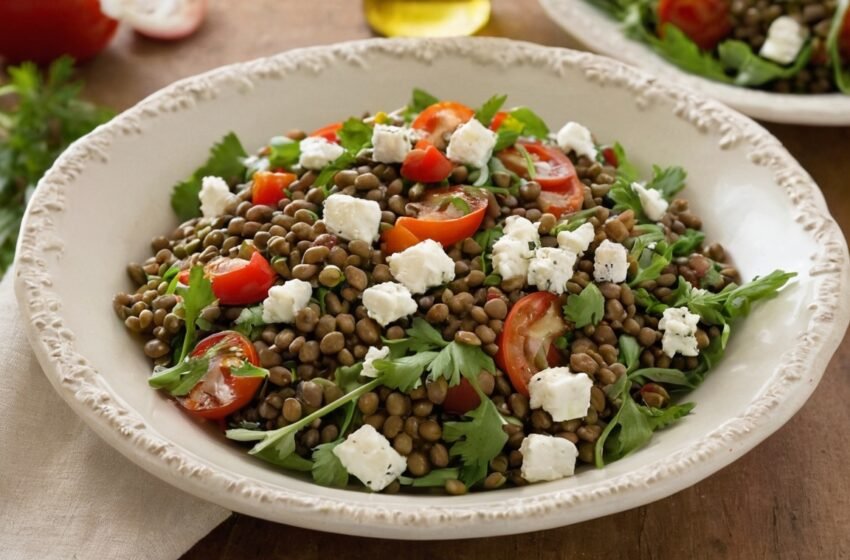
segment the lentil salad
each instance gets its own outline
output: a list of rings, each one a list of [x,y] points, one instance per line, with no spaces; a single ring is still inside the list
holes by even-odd
[[[415,90],[411,102],[401,110],[349,119],[306,134],[295,129],[249,156],[232,132],[214,146],[207,163],[173,189],[172,208],[185,221],[169,235],[152,239],[152,257],[126,268],[136,290],[116,295],[113,308],[128,329],[144,338],[144,352],[155,364],[148,384],[171,395],[189,414],[219,423],[229,438],[250,447],[249,453],[288,470],[307,472],[321,485],[344,487],[354,478],[372,491],[393,492],[430,488],[454,494],[572,476],[577,465],[603,466],[644,446],[653,434],[692,411],[678,397],[699,384],[723,354],[735,321],[748,313],[753,302],[774,296],[794,274],[777,271],[745,284],[721,245],[705,243],[701,220],[678,195],[687,180],[682,167],[655,168],[644,181],[619,144],[599,145],[585,126],[569,121],[555,135],[529,107],[502,110],[507,97],[494,95],[477,110]]]
[[[850,3],[846,0],[793,0],[774,2],[766,0],[587,0],[622,23],[623,32],[631,38],[646,44],[661,56],[684,70],[713,80],[745,87],[759,88],[782,93],[850,93]]]

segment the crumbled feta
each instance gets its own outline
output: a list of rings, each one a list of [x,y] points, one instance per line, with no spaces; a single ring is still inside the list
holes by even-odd
[[[309,282],[296,279],[291,279],[280,285],[271,287],[268,293],[268,297],[263,301],[263,309],[262,318],[265,323],[292,323],[298,311],[306,307],[312,295],[312,288]]]
[[[584,223],[574,231],[560,231],[557,236],[557,241],[560,247],[575,253],[579,256],[584,253],[595,238],[595,230],[592,224],[588,223]]]
[[[634,182],[631,186],[632,190],[637,194],[644,212],[649,219],[656,222],[662,219],[668,207],[668,203],[663,197],[659,190],[651,188],[647,188],[640,183]]]
[[[335,143],[329,142],[326,138],[318,136],[319,137],[307,137],[300,142],[300,148],[299,165],[305,169],[320,170],[322,169],[342,155],[345,150],[339,145]]]
[[[362,295],[362,301],[367,311],[368,316],[383,326],[413,313],[417,310],[417,305],[408,289],[401,284],[392,282],[385,282],[367,288]]]
[[[580,124],[575,122],[567,122],[558,132],[556,138],[559,147],[566,152],[575,151],[577,156],[585,156],[591,160],[595,160],[597,156],[597,151],[591,133],[587,128]]]
[[[407,467],[406,459],[393,448],[387,438],[379,433],[370,424],[364,424],[357,430],[349,435],[344,442],[336,446],[333,451],[345,469],[373,491],[379,491],[383,489],[399,477]]]
[[[576,460],[578,456],[577,447],[570,441],[564,438],[538,434],[530,434],[523,439],[519,450],[522,455],[521,475],[528,482],[550,481],[574,475]]]
[[[504,235],[494,243],[492,255],[493,266],[496,272],[504,279],[527,275],[529,262],[540,244],[540,239],[538,227],[524,217],[511,216],[506,219],[503,228]]]
[[[495,145],[497,134],[481,124],[478,120],[473,118],[456,129],[451,135],[446,154],[450,160],[477,168],[484,168],[488,163]]]
[[[380,348],[372,346],[368,350],[365,356],[361,373],[362,376],[372,378],[377,377],[379,373],[374,367],[373,362],[376,360],[386,359],[389,355],[391,349],[387,346]]]
[[[809,35],[808,29],[800,24],[793,18],[789,16],[780,16],[773,21],[768,30],[767,37],[759,52],[762,57],[784,65],[792,63],[797,57]]]
[[[567,283],[572,277],[577,256],[574,252],[559,248],[549,247],[537,249],[528,266],[528,283],[535,286],[540,290],[548,291],[559,295],[564,293]]]
[[[668,308],[664,310],[662,319],[658,322],[658,328],[663,331],[662,344],[662,349],[667,356],[672,358],[677,353],[686,356],[697,356],[699,353],[697,340],[695,336],[700,316],[689,311],[687,307]]]
[[[373,153],[372,160],[384,163],[402,163],[411,149],[411,142],[408,133],[408,129],[402,127],[379,124],[375,124],[372,135]]]
[[[455,264],[453,259],[447,255],[441,244],[431,239],[427,239],[387,258],[393,277],[407,288],[414,294],[424,293],[428,288],[451,282],[455,277]]]
[[[550,414],[553,420],[557,422],[586,417],[590,402],[591,389],[593,382],[586,373],[574,373],[567,367],[546,368],[535,374],[529,382],[528,387],[530,398],[530,405],[532,409],[541,408]]]
[[[201,211],[204,217],[214,217],[224,214],[226,208],[233,196],[228,185],[222,178],[215,176],[207,176],[202,178],[202,185],[199,194],[199,199],[201,207]]]
[[[378,202],[355,197],[343,194],[332,194],[324,202],[323,221],[331,232],[348,240],[361,240],[371,244],[378,239],[381,220],[381,209]]]
[[[620,283],[626,280],[628,269],[627,250],[621,243],[614,243],[606,239],[597,248],[595,252],[594,267],[594,280],[597,282],[607,282]]]

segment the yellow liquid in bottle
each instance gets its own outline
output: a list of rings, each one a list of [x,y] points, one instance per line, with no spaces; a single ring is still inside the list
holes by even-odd
[[[368,23],[377,32],[385,36],[428,37],[441,37],[471,35],[484,26],[490,18],[490,0],[364,0],[364,7]]]

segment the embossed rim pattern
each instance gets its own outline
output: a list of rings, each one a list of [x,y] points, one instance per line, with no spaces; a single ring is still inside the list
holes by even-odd
[[[151,473],[181,489],[237,511],[295,525],[352,534],[413,539],[460,538],[536,530],[568,524],[642,505],[681,490],[727,465],[776,430],[800,408],[816,385],[850,320],[850,304],[840,294],[848,282],[847,248],[843,235],[827,211],[822,195],[810,177],[772,136],[754,122],[720,104],[655,79],[637,69],[595,55],[499,39],[393,40],[377,39],[295,50],[267,58],[224,67],[178,82],[154,94],[72,145],[57,161],[39,185],[25,216],[16,259],[16,290],[27,333],[44,372],[61,396],[107,442]],[[770,169],[795,208],[797,221],[823,248],[812,260],[812,274],[816,279],[815,314],[784,367],[774,370],[770,389],[754,398],[742,414],[669,457],[625,474],[570,490],[557,490],[490,502],[486,505],[423,507],[416,499],[395,507],[368,501],[368,494],[350,492],[350,499],[303,493],[218,470],[149,429],[142,417],[113,396],[105,380],[77,350],[74,333],[65,326],[61,302],[53,289],[48,263],[61,250],[54,219],[65,211],[65,191],[89,164],[104,161],[112,142],[122,135],[140,133],[139,122],[213,100],[218,87],[250,87],[255,81],[284,78],[288,73],[305,68],[317,73],[335,64],[362,65],[370,55],[389,55],[425,63],[445,57],[462,57],[478,64],[507,68],[521,65],[560,75],[566,70],[581,72],[587,80],[632,92],[639,108],[659,101],[673,106],[676,117],[715,137],[721,147],[747,147],[752,162]]]
[[[850,125],[850,95],[836,94],[822,94],[800,95],[775,93],[733,86],[712,81],[683,71],[661,58],[647,46],[630,39],[623,34],[618,24],[584,0],[538,0],[550,18],[573,37],[594,51],[640,67],[661,77],[689,87],[702,94],[723,102],[752,117],[773,122],[827,126],[841,126]]]

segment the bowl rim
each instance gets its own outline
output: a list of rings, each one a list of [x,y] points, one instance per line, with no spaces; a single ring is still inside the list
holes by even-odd
[[[537,0],[548,17],[566,32],[584,45],[596,52],[639,67],[664,78],[673,80],[702,94],[716,99],[752,117],[778,123],[826,126],[850,126],[850,95],[840,93],[818,94],[784,94],[720,83],[695,74],[688,73],[665,60],[646,45],[626,37],[621,31],[618,23],[584,0]]]
[[[817,385],[850,320],[850,301],[840,296],[849,276],[847,243],[813,180],[772,135],[755,122],[729,108],[619,62],[588,53],[497,38],[454,38],[450,39],[372,39],[291,50],[274,56],[225,66],[174,83],[153,94],[69,146],[41,180],[24,216],[15,264],[15,288],[27,335],[48,380],[76,413],[110,445],[150,473],[180,489],[233,510],[291,525],[355,535],[410,539],[464,538],[545,529],[582,521],[652,502],[692,485],[735,460],[782,426],[802,405]],[[752,162],[770,169],[794,208],[802,228],[823,248],[811,263],[812,281],[817,283],[813,305],[816,311],[785,364],[772,373],[772,387],[756,396],[741,414],[668,457],[606,480],[589,483],[577,489],[553,490],[483,504],[422,507],[416,499],[402,505],[380,502],[381,496],[350,492],[343,498],[322,495],[321,488],[310,494],[225,472],[175,445],[145,425],[144,418],[111,393],[103,378],[76,349],[75,336],[64,324],[61,301],[53,290],[48,261],[61,252],[53,216],[64,212],[64,191],[90,164],[104,161],[111,143],[120,136],[141,133],[141,122],[216,99],[216,89],[250,88],[254,81],[285,78],[291,72],[305,69],[317,73],[336,64],[363,65],[372,54],[408,58],[424,64],[443,57],[463,57],[479,64],[501,66],[523,65],[561,76],[566,69],[579,71],[591,82],[632,91],[639,109],[660,101],[672,105],[675,117],[687,121],[703,133],[714,136],[722,149],[746,145]]]

